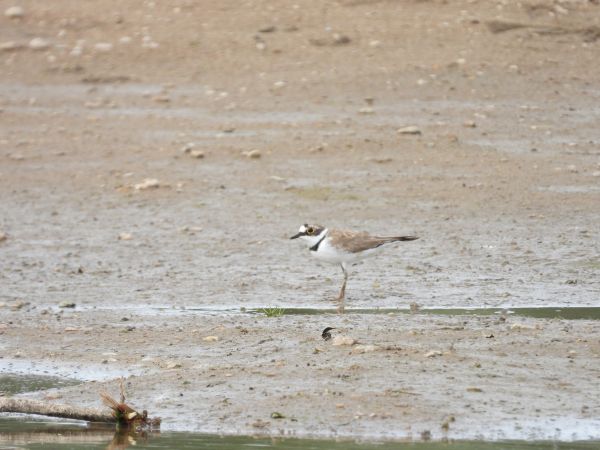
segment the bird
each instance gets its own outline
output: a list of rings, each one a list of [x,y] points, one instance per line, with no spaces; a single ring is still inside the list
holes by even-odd
[[[331,334],[331,330],[333,330],[336,328],[332,327],[326,327],[322,332],[321,337],[326,341],[330,340],[332,338]]]
[[[362,232],[324,227],[320,225],[303,224],[295,235],[291,236],[290,239],[301,239],[309,248],[311,255],[322,261],[334,264],[339,264],[344,274],[344,280],[338,296],[335,300],[339,302],[338,312],[343,312],[346,286],[348,278],[348,265],[372,255],[383,245],[400,241],[412,241],[420,238],[411,235],[399,236],[373,236],[366,232]]]

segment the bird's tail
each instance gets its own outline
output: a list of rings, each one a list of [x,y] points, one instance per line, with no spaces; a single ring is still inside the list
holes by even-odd
[[[411,241],[419,239],[419,237],[415,236],[397,236],[395,237],[391,237],[389,238],[390,242],[403,241]]]

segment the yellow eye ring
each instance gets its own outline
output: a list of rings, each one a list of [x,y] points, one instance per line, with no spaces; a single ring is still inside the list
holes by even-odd
[[[310,226],[307,230],[307,234],[312,235],[314,233],[314,229],[311,227]]]

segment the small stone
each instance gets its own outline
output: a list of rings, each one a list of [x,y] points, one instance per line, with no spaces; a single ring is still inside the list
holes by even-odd
[[[332,340],[332,345],[337,346],[350,346],[355,345],[357,341],[354,339],[348,336],[340,335],[336,335]]]
[[[1,43],[0,44],[0,51],[7,51],[5,52],[14,51],[23,48],[23,45],[18,43],[14,41],[9,41]]]
[[[171,99],[168,95],[157,95],[152,98],[152,100],[158,103],[168,103],[172,100]]]
[[[36,37],[31,40],[28,45],[30,49],[38,51],[45,50],[49,48],[51,44],[48,40],[42,38]]]
[[[10,305],[11,310],[16,311],[17,311],[24,307],[24,306],[28,305],[28,302],[22,301],[17,301],[11,304]]]
[[[220,337],[211,335],[212,336],[207,336],[203,338],[203,341],[208,342],[215,342],[219,340],[219,338]]]
[[[600,177],[600,171],[594,171],[593,173],[592,171],[592,176],[595,177]]]
[[[201,150],[191,150],[189,153],[191,157],[198,159],[200,159],[204,158],[205,155],[203,151]]]
[[[7,236],[5,232],[0,231],[0,242],[3,242],[7,240]]]
[[[513,323],[510,328],[511,330],[520,331],[534,330],[535,328],[532,326],[527,325],[520,323]]]
[[[262,155],[260,151],[256,149],[248,151],[243,151],[242,154],[244,156],[251,159],[257,159],[261,157]]]
[[[569,14],[569,10],[565,8],[560,5],[554,5],[554,9],[557,13],[565,15]]]
[[[276,27],[272,25],[268,26],[266,26],[259,29],[258,31],[262,33],[271,33],[276,31]]]
[[[190,153],[195,146],[195,143],[193,142],[188,142],[181,148],[181,152],[186,153]]]
[[[484,391],[480,388],[476,387],[469,387],[465,390],[467,390],[467,392],[472,392],[479,393]]]
[[[376,345],[372,345],[356,344],[352,349],[352,353],[355,354],[359,354],[377,351],[378,349],[379,351],[380,347]]]
[[[140,190],[153,189],[157,188],[161,185],[160,184],[158,180],[153,178],[147,178],[142,182],[134,185],[134,189],[136,190]]]
[[[427,352],[424,356],[428,358],[432,358],[440,356],[442,356],[442,352],[438,350],[434,350]]]
[[[254,428],[258,428],[261,429],[266,427],[270,425],[270,422],[266,421],[261,421],[263,420],[259,419],[257,420],[251,424]]]
[[[348,44],[352,41],[351,40],[348,36],[339,34],[334,32],[333,37],[333,41],[334,45],[344,45]]]
[[[281,419],[285,418],[285,416],[279,412],[272,412],[271,414],[271,418],[276,419]]]
[[[568,167],[567,165],[567,170],[572,173],[578,173],[578,169],[577,168],[575,165],[569,165]]]
[[[24,9],[20,6],[11,6],[6,9],[4,13],[5,16],[11,19],[21,18],[23,17],[25,13]]]
[[[110,52],[113,48],[113,44],[106,42],[99,42],[94,45],[94,49],[99,52]]]
[[[16,161],[20,161],[25,159],[24,155],[20,153],[11,153],[7,156],[11,159]]]
[[[464,128],[465,127],[470,128],[475,128],[477,126],[475,122],[471,120],[468,120],[463,123]]]
[[[396,131],[400,134],[411,135],[420,135],[422,134],[420,129],[416,126],[407,126],[399,129]]]
[[[358,111],[359,114],[369,115],[374,114],[375,110],[371,107],[362,107],[364,108],[360,108]]]
[[[131,240],[133,237],[131,233],[130,233],[122,232],[124,233],[120,233],[118,237],[118,240]]]
[[[63,301],[59,304],[59,308],[75,308],[77,304],[71,301]]]
[[[177,369],[182,368],[182,364],[177,362],[172,361],[168,363],[167,362],[166,368],[169,369]]]

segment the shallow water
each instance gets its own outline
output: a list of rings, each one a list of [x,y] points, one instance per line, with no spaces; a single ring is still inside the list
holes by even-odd
[[[130,447],[154,449],[191,448],[230,450],[236,449],[261,448],[282,450],[293,449],[339,449],[352,450],[356,449],[371,450],[405,449],[434,450],[444,449],[453,450],[514,450],[569,449],[578,450],[597,449],[600,442],[596,441],[566,442],[535,442],[513,441],[492,442],[476,441],[451,441],[431,442],[427,441],[407,442],[368,442],[281,438],[242,436],[222,436],[197,433],[178,433],[172,432],[143,434],[123,433],[115,432],[113,426],[60,421],[49,419],[34,419],[30,416],[18,418],[0,418],[0,449],[34,449],[38,448],[67,449],[126,448]]]
[[[8,396],[21,393],[45,390],[53,388],[59,388],[79,384],[81,381],[67,378],[52,376],[24,374],[16,374],[7,373],[3,374],[0,374],[0,393]]]
[[[600,307],[576,307],[574,308],[509,308],[505,309],[499,308],[484,308],[478,309],[454,308],[444,309],[425,309],[419,310],[414,314],[451,315],[449,316],[472,315],[486,316],[493,315],[509,315],[539,318],[548,318],[574,320],[582,319],[589,320],[600,320]],[[371,309],[360,309],[345,309],[344,314],[408,314],[413,313],[408,309],[395,309],[391,308]],[[284,314],[310,315],[317,314],[338,313],[335,309],[284,308]],[[253,312],[262,312],[259,310],[253,310]]]

